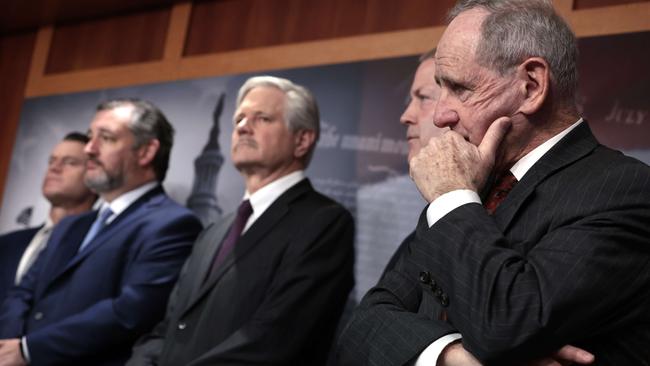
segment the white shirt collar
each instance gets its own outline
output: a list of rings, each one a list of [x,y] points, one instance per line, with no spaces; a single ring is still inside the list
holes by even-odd
[[[531,151],[515,163],[510,169],[511,173],[518,179],[516,180],[521,181],[523,177],[530,168],[557,143],[573,129],[583,122],[582,117],[579,120],[564,130],[543,143]]]
[[[304,179],[305,179],[305,174],[303,170],[298,170],[275,180],[261,188],[252,194],[246,192],[243,199],[249,199],[253,210],[253,212],[249,218],[244,229],[244,232],[254,223],[275,200],[290,188]]]
[[[111,222],[132,204],[138,199],[151,190],[158,186],[159,182],[155,181],[151,181],[153,182],[146,183],[128,192],[124,193],[109,203],[104,201],[99,208],[100,212],[104,210],[108,207],[112,210],[113,214],[106,220],[107,224]]]

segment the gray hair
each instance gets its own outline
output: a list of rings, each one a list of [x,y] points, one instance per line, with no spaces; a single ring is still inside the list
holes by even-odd
[[[286,96],[285,113],[284,119],[288,129],[293,132],[304,130],[315,131],[315,142],[318,140],[320,133],[320,119],[318,106],[314,97],[310,91],[304,87],[296,84],[287,79],[271,76],[256,76],[250,78],[243,84],[239,90],[236,103],[237,107],[239,107],[246,95],[254,88],[263,86],[276,88],[283,92]],[[309,163],[316,145],[316,142],[311,147],[305,159],[305,166]]]
[[[173,145],[174,129],[165,116],[156,106],[149,102],[135,98],[121,98],[106,101],[98,105],[96,111],[112,110],[121,107],[128,106],[132,107],[131,119],[128,126],[135,139],[134,149],[137,149],[153,139],[157,139],[160,143],[159,148],[153,160],[153,167],[158,181],[162,182],[165,178],[168,169],[171,150]]]
[[[476,53],[477,62],[504,75],[512,71],[514,67],[529,57],[541,57],[549,64],[551,84],[560,101],[568,102],[574,105],[578,76],[577,65],[578,51],[575,36],[567,24],[555,11],[550,1],[546,0],[460,0],[451,10],[448,16],[449,22],[464,11],[479,7],[489,12],[481,26],[481,36]]]

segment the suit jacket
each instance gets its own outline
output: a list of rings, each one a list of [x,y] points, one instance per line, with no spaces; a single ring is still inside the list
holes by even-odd
[[[551,352],[565,344],[577,345],[595,354],[598,365],[650,365],[650,222],[650,169],[647,165],[598,144],[587,125],[583,123],[568,134],[530,169],[490,217],[480,204],[467,204],[455,209],[429,228],[423,213],[405,257],[398,262],[396,270],[388,273],[376,288],[369,291],[342,337],[340,355],[345,364],[404,365],[416,358],[424,348],[443,335],[453,332],[462,333],[464,347],[485,364],[516,364]]]
[[[46,248],[18,286],[10,292],[0,311],[0,338],[26,337],[32,365],[121,365],[127,359],[133,342],[141,335],[149,331],[163,317],[167,298],[196,237],[201,229],[198,219],[186,209],[171,201],[160,188],[155,188],[138,199],[107,226],[78,254],[78,248],[98,212],[93,212],[66,218],[55,227]]]
[[[283,193],[241,237],[233,250],[212,274],[208,274],[213,259],[233,220],[232,215],[207,228],[200,236],[170,299],[165,320],[158,325],[152,334],[140,340],[128,365],[270,365],[325,365],[337,322],[353,284],[353,223],[350,213],[338,204],[315,191],[306,178]]]
[[[10,288],[14,286],[16,276],[16,272],[21,259],[24,252],[31,241],[41,227],[32,228],[15,231],[0,236],[0,304],[4,299],[7,292]]]

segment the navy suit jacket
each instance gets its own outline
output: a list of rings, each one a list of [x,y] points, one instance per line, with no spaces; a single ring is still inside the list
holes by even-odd
[[[7,292],[10,288],[14,286],[17,268],[24,252],[31,241],[41,227],[32,228],[15,231],[0,236],[0,304],[4,299]]]
[[[54,228],[47,247],[19,285],[11,290],[0,311],[0,338],[26,337],[32,365],[120,365],[128,358],[132,344],[138,336],[150,330],[163,316],[168,296],[196,237],[201,229],[198,219],[189,211],[169,199],[160,187],[152,190],[137,200],[107,226],[78,254],[78,249],[98,212],[65,218]]]
[[[562,139],[530,169],[490,217],[479,203],[466,204],[452,211],[429,228],[423,212],[414,236],[393,271],[388,272],[376,287],[366,295],[342,337],[339,350],[344,365],[405,365],[412,361],[433,341],[448,333],[459,332],[463,337],[463,346],[485,364],[505,365],[515,364],[548,354],[566,344],[579,346],[595,354],[597,365],[650,365],[650,192],[650,169],[647,165],[598,144],[587,125],[583,123]]]

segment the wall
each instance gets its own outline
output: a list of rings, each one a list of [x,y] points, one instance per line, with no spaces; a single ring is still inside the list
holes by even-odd
[[[0,195],[3,190],[23,98],[157,82],[267,70],[375,59],[418,54],[434,46],[442,33],[445,14],[454,1],[406,0],[318,0],[212,0],[176,4],[144,12],[42,28],[32,33],[0,36]],[[579,37],[626,33],[650,30],[650,1],[610,0],[554,0],[555,6],[567,19]]]

